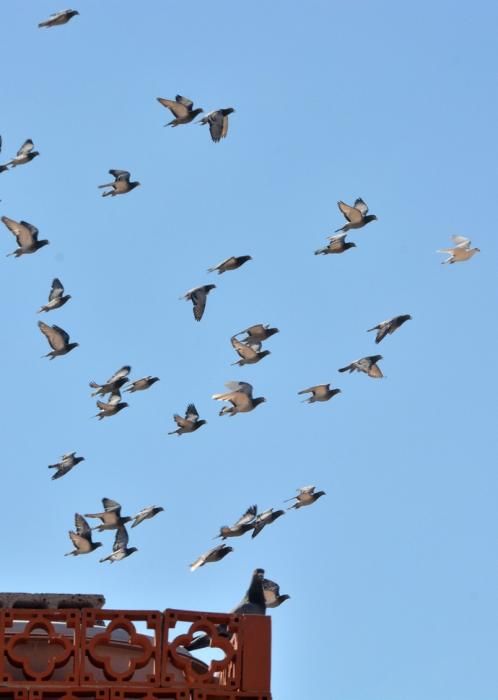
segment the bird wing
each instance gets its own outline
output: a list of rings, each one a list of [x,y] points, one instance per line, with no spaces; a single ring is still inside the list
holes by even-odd
[[[124,181],[122,180],[129,182],[131,174],[127,171],[114,169],[108,170],[111,175],[115,177],[116,181]]]
[[[176,102],[184,106],[189,110],[187,111],[191,111],[193,106],[193,101],[186,97],[178,94],[175,97]]]
[[[49,301],[60,298],[64,292],[64,288],[62,284],[58,278],[54,278],[52,282],[51,290],[49,296]]]
[[[378,368],[377,364],[373,363],[370,367],[368,371],[368,375],[371,377],[376,378],[382,378],[383,374],[379,367]]]
[[[56,331],[60,336],[63,342],[63,347],[69,343],[70,341],[70,337],[68,333],[65,330],[58,326],[54,324],[51,328]]]
[[[263,324],[256,324],[244,330],[243,332],[247,333],[250,336],[258,336],[265,335],[265,331],[266,331],[268,327]]]
[[[102,499],[102,503],[106,512],[117,512],[118,516],[120,514],[121,506],[121,504],[112,499],[106,498],[105,497]]]
[[[225,118],[222,113],[218,110],[209,115],[208,120],[210,132],[211,137],[214,142],[219,142],[221,138],[225,136],[228,128],[228,119],[225,127]]]
[[[231,343],[233,347],[240,357],[246,360],[252,360],[256,359],[258,355],[258,351],[251,345],[246,344],[239,341],[234,337],[231,338]]]
[[[250,398],[252,398],[253,390],[253,386],[246,382],[230,382],[226,383],[226,386],[234,391],[240,392],[244,394]]]
[[[330,242],[329,246],[334,242],[339,241],[337,242],[342,242],[346,237],[348,234],[347,232],[345,233],[340,233],[329,236],[327,238]]]
[[[360,198],[357,198],[354,203],[354,208],[357,209],[364,217],[368,212],[368,207],[366,203]]]
[[[307,485],[309,486],[302,487],[298,489],[298,496],[304,494],[310,494],[314,492],[316,487],[317,486],[311,485]]]
[[[276,602],[280,594],[280,589],[277,583],[265,578],[263,581],[263,588],[265,600],[266,605],[271,607],[272,603]]]
[[[129,540],[128,532],[124,526],[120,526],[117,530],[113,546],[113,552],[126,548]]]
[[[169,100],[164,98],[157,98],[158,102],[171,111],[173,115],[177,118],[181,118],[186,117],[189,113],[190,109],[184,104],[180,102],[176,101]]]
[[[33,241],[37,239],[38,229],[24,221],[18,222],[7,217],[4,216],[0,219],[16,238],[18,245],[22,248],[26,248],[32,245]]]
[[[118,389],[114,389],[111,394],[108,400],[108,405],[110,406],[114,406],[118,404],[121,400],[121,394],[119,390]]]
[[[235,529],[236,527],[250,523],[255,519],[257,512],[257,506],[252,504],[246,511],[234,524],[231,529]]]
[[[91,538],[91,530],[89,525],[85,518],[81,514],[75,513],[75,527],[77,535],[86,538]]]
[[[191,292],[190,297],[193,303],[193,311],[195,320],[200,321],[204,313],[207,297],[206,291],[201,287]]]
[[[195,422],[199,419],[199,415],[197,410],[194,404],[190,403],[187,407],[185,415],[186,420],[191,422]]]
[[[228,132],[229,121],[228,116],[228,115],[224,115],[223,118],[223,123],[221,137],[225,138]]]
[[[106,384],[112,384],[116,382],[116,381],[120,379],[128,376],[131,370],[131,366],[124,366],[117,370],[108,380],[107,378]]]
[[[338,206],[340,210],[347,220],[351,223],[359,223],[363,217],[359,209],[352,207],[348,205],[342,201],[338,201]]]
[[[470,248],[471,242],[468,238],[462,236],[456,235],[454,235],[451,237],[455,244],[457,248]]]
[[[56,326],[50,326],[39,320],[38,324],[40,331],[44,334],[48,341],[50,346],[54,350],[62,350],[66,345],[63,334],[61,334],[60,329]]]
[[[69,536],[73,544],[77,550],[85,552],[90,551],[89,545],[91,542],[91,538],[82,536],[75,532],[69,530]]]
[[[22,145],[19,150],[18,150],[16,155],[18,156],[22,156],[26,155],[32,151],[34,147],[33,141],[31,139],[27,139]]]
[[[234,256],[230,256],[230,257],[220,262],[216,265],[208,269],[209,273],[217,270],[226,264],[232,261],[236,261]]]

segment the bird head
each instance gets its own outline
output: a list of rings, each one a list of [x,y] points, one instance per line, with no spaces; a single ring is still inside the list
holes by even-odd
[[[130,547],[132,548],[129,548],[127,554],[128,556],[138,551],[138,548],[134,547]]]
[[[50,242],[49,240],[45,239],[38,241],[38,248],[40,248],[49,244]]]
[[[254,577],[256,577],[260,579],[263,579],[265,574],[265,570],[261,568],[257,568],[254,572]]]
[[[103,546],[103,543],[99,542],[95,542],[94,544],[94,548],[97,548]],[[97,528],[93,528],[91,529],[95,529]]]
[[[196,422],[199,427],[206,424],[208,422],[204,419],[201,419]]]
[[[161,380],[160,379],[159,377],[150,377],[149,380],[152,385],[154,383]]]
[[[317,499],[324,495],[326,495],[326,492],[324,491],[319,491],[315,493],[316,499]]]

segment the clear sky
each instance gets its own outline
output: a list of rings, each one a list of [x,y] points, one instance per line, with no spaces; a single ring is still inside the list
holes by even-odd
[[[273,692],[276,700],[325,697],[340,700],[496,700],[498,696],[496,341],[497,9],[495,2],[329,2],[198,2],[74,0],[81,14],[65,26],[41,31],[36,24],[58,8],[45,0],[2,0],[2,163],[30,137],[42,155],[31,163],[0,175],[0,214],[34,223],[51,244],[30,257],[3,257],[16,247],[13,236],[1,226],[3,479],[2,587],[5,591],[103,592],[109,607],[229,611],[244,595],[252,570],[259,565],[293,597],[273,613]],[[132,531],[131,542],[140,552],[112,566],[97,561],[112,548],[112,534],[102,534],[105,547],[88,557],[66,557],[74,513],[98,511],[103,495],[120,501],[127,515],[155,502],[166,511]],[[250,505],[278,507],[304,484],[315,484],[328,494],[310,508],[290,512],[254,540],[241,537],[226,560],[191,573],[187,565],[211,545],[220,525],[233,522]],[[87,382],[103,381],[125,362],[133,367],[132,378],[156,373],[162,380],[148,391],[130,397],[128,410],[99,423]],[[213,145],[205,126],[162,127],[171,116],[154,98],[173,98],[178,91],[206,110],[234,106],[227,140]],[[73,299],[42,319],[64,327],[81,346],[53,363],[39,357],[49,349],[35,322],[56,275]],[[343,222],[335,202],[350,201],[361,195],[379,219],[351,236],[358,247],[339,256],[312,255]],[[266,345],[273,353],[253,368],[229,367],[237,359],[228,341],[233,333],[260,321],[281,329]],[[247,416],[221,417],[211,395],[233,379],[248,380],[268,401]],[[483,252],[462,265],[442,266],[437,251],[455,234],[468,236]],[[128,169],[143,185],[126,196],[103,199],[97,185],[109,181],[108,168]],[[168,436],[174,414],[193,401],[208,424],[191,436]],[[379,351],[384,380],[337,373],[337,368]],[[202,322],[193,320],[191,305],[177,299],[186,289],[215,281]],[[325,381],[343,389],[329,404],[301,404],[298,390]],[[392,316],[409,312],[414,318],[377,347],[367,329]],[[73,449],[87,459],[64,478],[52,483],[47,465]],[[245,267],[217,278],[205,270],[229,255],[253,255]]]

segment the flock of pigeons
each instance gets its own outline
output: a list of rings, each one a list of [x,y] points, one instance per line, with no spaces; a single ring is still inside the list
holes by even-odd
[[[137,551],[136,547],[128,547],[129,537],[125,524],[132,522],[132,528],[164,510],[158,506],[148,506],[133,516],[122,516],[120,503],[104,497],[102,512],[83,515],[75,513],[75,528],[68,533],[75,548],[65,556],[91,553],[103,544],[92,540],[92,530],[116,532],[112,552],[99,561],[120,561]],[[150,375],[133,381],[129,380],[130,366],[123,366],[101,385],[90,381],[99,411],[95,416],[100,420],[115,415],[129,405],[121,399],[121,390],[131,393],[148,389],[160,379]],[[357,245],[346,239],[350,231],[361,229],[378,218],[372,215],[363,199],[359,198],[351,205],[339,200],[338,207],[347,222],[328,238],[328,245],[315,251],[315,255],[341,254]],[[263,569],[257,569],[252,576],[249,588],[241,604],[231,611],[240,614],[264,614],[267,607],[276,607],[290,597],[280,594],[278,584],[265,578]],[[262,346],[279,329],[263,324],[256,324],[231,336],[231,344],[238,358],[233,364],[240,366],[258,363],[271,353]],[[266,401],[265,397],[254,397],[252,384],[242,381],[226,383],[228,391],[214,394],[212,398],[225,403],[218,415],[233,415],[250,412]],[[258,513],[254,504],[233,525],[221,527],[217,537],[223,539],[241,536],[250,531],[253,539],[268,525],[284,515],[285,510],[272,508]],[[39,240],[37,228],[32,224],[2,216],[1,221],[15,237],[18,246],[10,255],[17,257],[34,253],[49,244],[49,240]],[[194,107],[193,100],[177,94],[174,100],[158,97],[159,103],[171,112],[173,119],[165,125],[175,127],[193,122],[205,110]],[[78,345],[62,327],[38,321],[39,329],[46,338],[51,349],[45,356],[51,359],[68,354]],[[197,123],[208,125],[212,142],[218,142],[227,136],[230,116],[235,110],[229,107],[207,112]],[[98,186],[104,190],[103,197],[126,194],[141,185],[132,179],[129,171],[110,169],[114,181]],[[189,403],[184,416],[173,415],[177,428],[169,433],[179,435],[195,432],[208,421],[201,419],[194,403]],[[470,240],[461,236],[452,236],[454,246],[437,251],[450,254],[443,262],[451,264],[468,260],[480,249],[471,247]],[[341,368],[339,372],[361,372],[372,378],[383,378],[379,364],[383,357],[377,354],[360,358]],[[181,298],[192,303],[195,321],[203,319],[209,293],[216,288],[216,284],[206,284],[187,291]],[[307,403],[326,402],[342,391],[328,383],[311,386],[298,392]],[[39,155],[31,139],[27,139],[9,161],[0,165],[0,173],[28,163]],[[60,280],[56,277],[52,283],[47,303],[37,311],[46,313],[60,308],[71,299]],[[367,330],[376,332],[375,339],[376,344],[400,328],[412,316],[403,314],[384,321]],[[191,564],[190,569],[194,571],[208,563],[219,562],[234,549],[223,543],[204,553]],[[315,490],[315,486],[307,486],[299,489],[289,509],[298,509],[312,504],[326,492]],[[73,452],[62,455],[59,463],[48,466],[56,470],[51,479],[58,479],[64,476],[85,458]],[[250,255],[230,257],[209,268],[208,272],[220,275],[237,269],[252,259]],[[77,10],[64,10],[39,23],[39,27],[48,28],[63,25],[79,14]],[[206,646],[210,639],[206,637],[193,640],[190,650]],[[100,519],[101,524],[91,528],[86,518]]]

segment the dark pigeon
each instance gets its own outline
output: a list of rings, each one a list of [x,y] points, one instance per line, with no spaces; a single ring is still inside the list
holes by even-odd
[[[217,286],[212,284],[200,286],[187,291],[180,299],[190,300],[193,304],[193,312],[195,320],[199,321],[202,319],[205,309],[208,293]]]
[[[129,538],[127,530],[124,526],[120,526],[117,530],[113,546],[113,550],[111,554],[99,560],[100,563],[108,561],[112,564],[116,561],[120,561],[139,550],[135,547],[128,548],[128,544]]]
[[[209,272],[213,272],[217,271],[219,275],[227,271],[231,271],[237,269],[241,266],[248,261],[252,260],[252,256],[247,255],[237,257],[233,256],[228,258],[207,270]]]
[[[115,415],[125,408],[129,406],[129,403],[121,401],[121,395],[119,390],[114,390],[111,394],[107,402],[97,401],[96,404],[99,409],[99,413],[94,416],[100,420]]]
[[[285,514],[285,510],[275,510],[271,508],[258,514],[252,524],[253,529],[252,538],[255,538],[262,530],[266,526],[272,523],[280,517]]]
[[[125,389],[125,391],[132,393],[139,391],[145,390],[151,387],[155,382],[160,381],[159,377],[154,377],[149,375],[149,376],[136,380],[130,383]]]
[[[73,555],[75,556],[90,553],[103,544],[99,542],[93,542],[90,528],[87,522],[83,516],[77,513],[75,515],[75,531],[69,531],[69,536],[75,548],[74,550],[65,554],[65,556]]]
[[[103,498],[102,503],[104,507],[104,511],[99,513],[85,514],[85,517],[101,519],[102,524],[92,528],[97,530],[100,532],[107,530],[113,530],[123,526],[132,519],[130,516],[121,517],[121,505],[117,502],[108,498]]]
[[[377,331],[375,342],[377,344],[381,342],[385,338],[387,334],[392,334],[399,328],[407,321],[413,318],[409,315],[399,315],[388,320],[384,321],[370,329],[366,332]]]
[[[209,113],[198,122],[202,125],[208,124],[212,141],[216,143],[227,136],[229,123],[228,120],[228,116],[236,110],[230,107],[217,110]]]
[[[137,181],[130,181],[131,174],[128,171],[112,169],[108,172],[115,178],[114,182],[97,186],[100,188],[112,188],[102,194],[103,197],[121,195],[129,192],[142,184]]]
[[[383,376],[382,372],[376,363],[383,359],[381,355],[375,355],[373,356],[368,356],[355,361],[337,371],[342,372],[349,371],[349,373],[356,371],[366,373],[369,377],[376,378],[382,378]]]
[[[164,507],[150,506],[144,508],[138,513],[132,517],[133,522],[131,526],[133,528],[135,527],[147,519],[151,519],[159,513],[164,511]]]
[[[330,389],[330,384],[321,384],[323,385],[318,385],[307,388],[298,392],[298,395],[306,394],[307,393],[311,393],[311,396],[303,400],[303,402],[311,403],[323,401],[327,401],[339,393],[341,393],[341,389]]]
[[[39,23],[38,26],[39,28],[48,27],[46,28],[63,25],[69,22],[74,16],[79,15],[79,11],[75,10],[68,9],[66,10],[51,14],[49,18]]]
[[[59,463],[48,465],[48,468],[57,470],[52,476],[52,481],[60,478],[66,474],[74,467],[81,462],[86,459],[83,457],[75,457],[76,453],[73,452],[62,455],[61,460]]]
[[[52,282],[51,290],[48,299],[48,303],[42,306],[37,313],[46,312],[59,308],[65,304],[70,298],[71,300],[71,295],[64,295],[64,288],[61,282],[58,278],[54,278]]]
[[[53,350],[42,357],[49,357],[52,361],[55,357],[64,355],[80,345],[77,343],[71,343],[69,334],[57,325],[50,326],[39,320],[38,324],[40,331],[44,334]]]
[[[254,527],[254,523],[257,512],[257,506],[255,505],[249,507],[243,515],[231,526],[222,526],[220,529],[220,533],[215,537],[218,538],[225,539],[229,537],[235,537],[243,535]]]
[[[200,421],[198,412],[194,404],[190,403],[187,407],[184,419],[176,413],[173,418],[178,426],[177,430],[167,433],[170,435],[176,434],[181,435],[185,433],[190,433],[194,432],[199,428],[206,424],[207,420],[201,419]]]
[[[212,563],[220,561],[228,554],[233,551],[233,548],[225,544],[221,544],[216,547],[209,550],[200,556],[190,565],[190,569],[192,572],[208,563]]]
[[[23,221],[18,222],[2,215],[1,220],[4,224],[15,237],[19,247],[7,256],[12,256],[19,257],[25,254],[30,254],[49,244],[48,239],[38,240],[38,229],[30,223]]]

